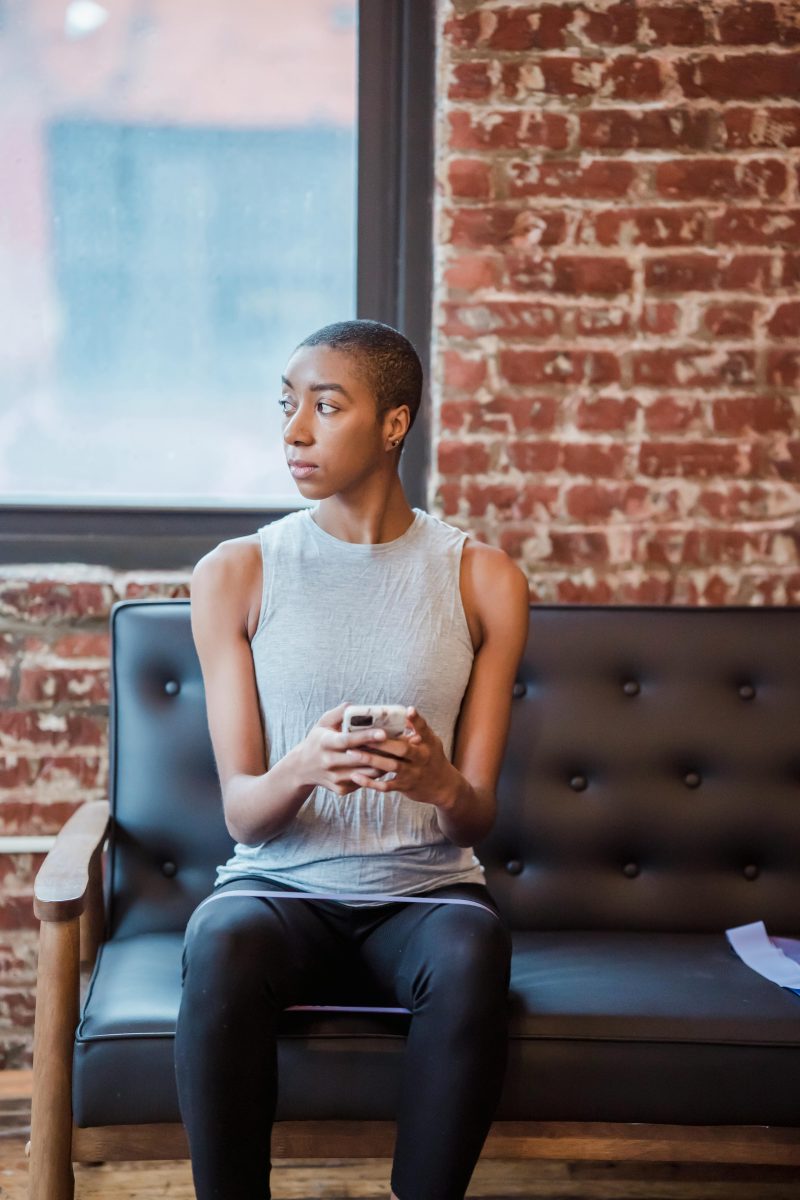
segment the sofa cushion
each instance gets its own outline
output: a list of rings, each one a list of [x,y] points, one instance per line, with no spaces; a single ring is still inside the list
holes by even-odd
[[[718,1124],[795,1124],[798,1120],[795,1083],[800,1067],[800,997],[766,980],[742,964],[723,934],[626,932],[514,931],[513,936],[509,1061],[496,1120],[556,1120]],[[101,946],[83,1003],[74,1046],[73,1111],[78,1126],[180,1122],[174,1074],[174,1032],[180,1000],[183,933],[157,932],[110,939]],[[352,993],[310,997],[309,1004],[335,1006],[286,1009],[280,1016],[278,1044],[279,1091],[276,1120],[323,1119],[394,1120],[405,1039],[412,1015],[389,997],[374,994],[365,980],[353,979]]]

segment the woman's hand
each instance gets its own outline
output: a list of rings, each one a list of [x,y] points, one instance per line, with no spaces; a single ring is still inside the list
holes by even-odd
[[[299,762],[304,784],[323,787],[340,795],[346,795],[366,785],[363,781],[353,782],[352,767],[353,760],[348,757],[348,749],[386,740],[385,731],[369,729],[357,730],[346,734],[341,728],[344,712],[350,701],[345,701],[336,707],[324,713],[298,746]],[[386,767],[379,762],[375,768],[363,768],[371,784],[373,775],[380,775]]]
[[[351,778],[361,786],[367,786],[379,791],[400,791],[410,799],[425,803],[437,804],[437,797],[446,792],[448,780],[453,768],[444,751],[442,741],[414,706],[406,708],[407,720],[412,729],[411,735],[393,739],[388,738],[382,743],[380,751],[371,751],[364,746],[347,750],[346,758],[355,765]],[[390,773],[378,778],[368,778],[367,769],[380,766],[384,771],[388,765]]]

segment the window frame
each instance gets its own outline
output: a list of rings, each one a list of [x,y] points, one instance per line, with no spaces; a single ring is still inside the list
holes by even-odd
[[[420,355],[425,377],[422,404],[401,457],[400,476],[410,504],[424,508],[430,455],[430,355],[432,300],[435,47],[436,0],[359,0],[357,260],[357,315],[390,323],[409,337]],[[284,507],[110,505],[3,503],[0,497],[0,564],[72,562],[107,565],[115,568],[187,569],[223,539],[250,534],[259,526],[293,511]]]

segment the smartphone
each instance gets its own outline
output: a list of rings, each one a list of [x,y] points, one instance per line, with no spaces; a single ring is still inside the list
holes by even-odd
[[[342,732],[352,732],[366,729],[383,729],[389,739],[406,735],[406,707],[402,705],[348,705],[344,711],[342,722]],[[408,735],[412,732],[409,728]]]

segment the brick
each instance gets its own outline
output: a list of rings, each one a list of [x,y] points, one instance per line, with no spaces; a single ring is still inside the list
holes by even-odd
[[[491,169],[489,163],[476,159],[457,159],[451,161],[448,170],[448,181],[452,195],[457,197],[473,199],[489,199],[492,194]]]
[[[493,288],[497,285],[500,274],[500,260],[492,255],[462,254],[448,262],[444,269],[443,280],[445,287],[457,291],[472,293],[488,288]]]
[[[497,517],[504,520],[509,519],[516,521],[546,519],[555,516],[559,493],[558,485],[551,484],[526,483],[522,486],[516,485],[482,484],[470,481],[463,486],[463,493],[468,503],[471,516],[475,518],[486,517],[493,510]]]
[[[473,247],[498,246],[554,245],[564,241],[566,234],[566,216],[564,212],[546,208],[520,208],[518,204],[502,206],[495,205],[447,210],[443,213],[443,220],[449,223],[449,242],[453,245],[465,245]]]
[[[755,322],[761,311],[757,304],[729,301],[722,304],[710,304],[701,312],[698,332],[705,331],[712,337],[722,337],[752,340],[755,333]]]
[[[443,440],[439,442],[438,453],[438,464],[440,471],[444,474],[478,473],[485,472],[489,466],[489,457],[487,447],[481,443],[469,443]]]
[[[767,354],[766,373],[766,382],[771,385],[782,387],[800,385],[800,351],[789,350],[772,350]]]
[[[492,10],[480,9],[462,16],[455,17],[446,22],[444,32],[454,46],[464,49],[489,49],[503,51],[524,51],[536,49],[559,49],[565,46],[564,31],[574,16],[569,9],[552,4],[541,9],[534,7],[505,7]]]
[[[761,476],[765,478],[776,477],[783,480],[796,483],[800,482],[800,439],[778,439],[770,445],[760,447],[758,456]]]
[[[761,51],[748,54],[708,55],[695,55],[683,62],[676,63],[677,80],[686,97],[695,99],[706,98],[719,101],[771,98],[781,96],[787,99],[800,96],[800,54],[791,53],[769,54]]]
[[[488,99],[492,93],[493,83],[488,62],[471,61],[455,63],[451,67],[451,76],[448,91],[448,99],[455,101],[482,101]]]
[[[627,447],[618,443],[610,444],[588,443],[565,443],[563,447],[562,459],[565,470],[572,475],[587,475],[593,478],[611,477],[620,478],[625,474]]]
[[[556,306],[542,302],[522,300],[521,301],[486,301],[447,303],[442,306],[444,317],[440,327],[448,336],[457,337],[492,335],[507,338],[535,339],[552,337],[561,330],[561,310]]]
[[[635,168],[631,163],[620,160],[598,159],[584,165],[578,161],[532,161],[528,159],[513,159],[504,164],[507,195],[512,198],[535,196],[568,197],[587,199],[613,199],[628,196],[635,178]]]
[[[643,8],[641,15],[642,22],[639,37],[642,42],[651,46],[694,46],[703,45],[713,40],[713,28],[709,17],[695,4],[657,4]]]
[[[452,150],[463,151],[509,149],[544,148],[551,150],[564,150],[568,144],[568,123],[565,116],[553,113],[533,114],[529,112],[488,110],[479,111],[457,111],[450,114],[449,146]]]
[[[800,284],[800,253],[791,254],[787,252],[784,256],[781,271],[780,286],[785,287],[793,287]]]
[[[753,350],[732,350],[714,347],[704,351],[693,347],[637,351],[632,353],[631,360],[634,382],[640,384],[695,388],[704,385],[725,383],[729,385],[752,384],[755,379],[755,355]]]
[[[595,308],[583,307],[576,310],[574,314],[575,319],[574,324],[575,334],[580,337],[588,336],[617,337],[631,334],[632,320],[631,314],[622,307],[614,306],[604,306]]]
[[[713,243],[729,244],[744,243],[750,245],[785,246],[794,247],[800,242],[800,207],[780,209],[760,206],[756,208],[738,208],[728,209],[712,219],[711,236]],[[791,286],[786,280],[783,286]]]
[[[743,3],[739,0],[736,4],[724,8],[716,14],[719,41],[728,44],[741,44],[778,43],[780,39],[780,28],[773,3]]]
[[[609,582],[603,579],[579,578],[570,577],[558,580],[557,585],[556,599],[558,603],[571,604],[585,603],[590,604],[607,604],[613,601],[614,593]]]
[[[620,398],[601,395],[579,401],[576,413],[575,422],[577,428],[585,431],[604,432],[625,431],[636,420],[638,405],[633,397]]]
[[[800,337],[800,300],[778,304],[766,325],[767,332],[774,337]]]
[[[491,414],[501,413],[508,414],[513,431],[523,433],[527,431],[550,432],[556,423],[557,413],[557,402],[553,395],[542,395],[518,397],[499,394],[494,396],[490,402],[485,405],[485,411]]]
[[[519,470],[536,473],[556,470],[561,460],[561,446],[558,442],[534,441],[509,441],[506,448],[508,460],[511,466]]]
[[[617,246],[642,245],[654,247],[680,245],[691,246],[703,241],[705,236],[706,214],[704,209],[652,207],[637,208],[621,207],[582,215],[578,236],[581,241],[595,241],[602,246]]]
[[[528,291],[541,290],[551,293],[607,295],[630,291],[633,280],[632,268],[625,259],[617,257],[553,255],[534,254],[514,248],[509,250],[505,257],[506,273],[509,285],[516,289]]]
[[[474,423],[479,421],[481,405],[476,401],[470,401],[463,399],[455,401],[446,400],[442,402],[440,409],[440,419],[441,427],[450,433],[469,430]]]
[[[14,619],[31,624],[48,625],[52,622],[97,619],[107,620],[112,603],[118,598],[110,581],[96,583],[89,580],[67,580],[56,578],[17,578],[0,576],[0,615],[6,619]]]
[[[80,712],[55,713],[44,711],[18,709],[0,710],[0,742],[5,748],[16,747],[18,752],[36,749],[62,753],[80,748],[88,750],[106,745],[107,721],[104,717]]]
[[[772,480],[749,485],[733,483],[723,483],[701,490],[696,499],[696,514],[717,521],[749,521],[792,516],[796,512],[797,496],[795,488]]]
[[[787,188],[787,166],[777,158],[758,160],[754,159],[738,162],[713,158],[695,158],[687,160],[679,159],[656,163],[654,170],[654,190],[661,196],[678,201],[699,198],[709,199],[744,200],[752,199],[767,200],[781,196]]]
[[[40,802],[34,795],[21,793],[19,799],[9,799],[4,796],[0,802],[0,832],[4,836],[52,836],[58,833],[68,819],[89,798],[84,795],[76,796],[68,800]],[[99,792],[93,799],[104,799],[103,795]]]
[[[720,397],[711,404],[711,426],[715,433],[726,433],[738,438],[753,433],[770,433],[776,431],[792,434],[798,426],[798,418],[788,396],[764,396]]]
[[[645,286],[650,289],[681,292],[696,291],[710,291],[759,288],[764,291],[770,287],[772,275],[772,258],[766,254],[734,255],[727,259],[710,254],[672,254],[663,256],[651,256],[644,263]]]
[[[23,664],[20,670],[18,703],[28,705],[70,704],[75,705],[107,705],[109,701],[109,673],[107,668],[89,669],[34,665],[28,666]]]
[[[486,379],[486,362],[484,358],[469,358],[452,350],[447,350],[444,355],[444,377],[445,385],[448,389],[472,391],[480,387]]]
[[[501,66],[500,87],[501,93],[506,99],[520,102],[540,99],[545,96],[555,96],[563,100],[598,97],[603,100],[652,101],[661,96],[664,86],[660,65],[655,59],[621,54],[609,59],[580,55],[542,57],[534,63],[506,62]]]
[[[791,148],[800,145],[800,109],[765,105],[761,107],[728,107],[721,115],[725,147],[729,150],[759,148]]]
[[[681,307],[675,302],[646,300],[643,304],[639,323],[639,327],[642,332],[662,335],[671,335],[677,332],[680,325],[681,313]]]
[[[509,383],[524,386],[545,383],[609,383],[619,379],[619,363],[615,355],[601,351],[516,350],[508,348],[498,353],[498,368],[502,377]]]
[[[718,135],[719,116],[714,110],[673,107],[668,109],[646,109],[640,110],[618,109],[602,109],[580,112],[578,116],[579,145],[590,149],[617,150],[647,149],[682,150],[700,150],[713,147]]]
[[[600,10],[587,4],[582,10],[582,36],[589,45],[611,45],[616,46],[636,42],[638,25],[637,6],[632,0],[626,2],[606,4]]]
[[[608,485],[598,480],[588,484],[572,484],[566,489],[565,504],[567,515],[577,521],[592,524],[617,519],[639,519],[648,514],[650,490],[642,485],[629,483]]]
[[[647,432],[651,434],[685,432],[691,428],[701,425],[703,418],[703,408],[697,400],[665,396],[656,399],[644,409],[644,421]]]
[[[667,442],[642,443],[639,449],[638,470],[640,474],[653,477],[678,476],[705,478],[719,475],[726,476],[748,475],[752,468],[751,448],[732,442],[695,441],[691,442]]]

